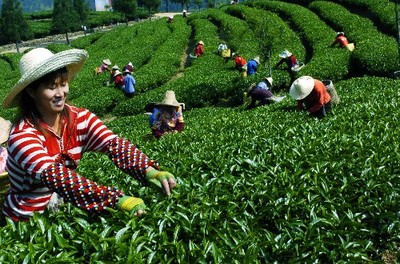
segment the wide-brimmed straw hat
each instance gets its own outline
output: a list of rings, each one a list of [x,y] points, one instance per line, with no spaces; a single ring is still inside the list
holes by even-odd
[[[131,72],[127,67],[123,72],[124,74],[127,73],[131,74]]]
[[[301,100],[308,96],[310,94],[314,87],[314,79],[310,76],[301,76],[294,81],[291,86],[290,89],[289,93],[293,99],[297,100]]]
[[[5,118],[0,117],[0,144],[2,144],[8,140],[10,130],[11,126],[11,121],[7,120],[3,119]]]
[[[199,41],[198,44],[200,44],[204,46],[204,42],[203,41]]]
[[[104,59],[102,62],[107,65],[111,65],[112,64],[110,60],[108,59]]]
[[[164,100],[163,98],[162,102],[154,103],[155,105],[162,106],[171,106],[178,107],[182,105],[184,105],[184,103],[182,103],[178,102],[175,96],[175,95],[174,91],[167,90],[164,95]]]
[[[20,80],[17,83],[6,96],[3,101],[3,108],[10,108],[18,105],[18,101],[20,97],[20,93],[30,84],[49,73],[53,72],[64,67],[66,67],[69,74],[69,80],[70,82],[81,68],[88,57],[88,53],[84,50],[78,49],[71,49],[54,54],[49,50],[45,48],[36,48],[23,55],[19,63],[19,68],[21,76]]]
[[[265,79],[271,86],[273,82],[273,78],[271,77],[265,77]]]
[[[114,77],[118,76],[116,75],[121,75],[122,73],[118,70],[116,70],[113,76]]]
[[[260,62],[260,58],[261,57],[257,56],[254,58],[252,59],[257,62],[258,65]]]
[[[118,65],[114,65],[112,68],[112,70],[119,70],[119,66]]]
[[[278,56],[282,58],[287,58],[293,55],[292,54],[292,53],[287,50],[285,50]]]
[[[344,36],[345,35],[344,32],[337,32],[336,34],[337,36],[342,35]]]

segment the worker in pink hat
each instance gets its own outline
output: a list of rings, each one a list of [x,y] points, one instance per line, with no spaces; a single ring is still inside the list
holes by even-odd
[[[301,76],[294,81],[291,86],[289,93],[293,99],[297,100],[297,106],[299,110],[305,110],[309,112],[311,116],[319,118],[324,118],[331,109],[331,97],[327,90],[326,86],[319,80],[315,79],[310,76]]]

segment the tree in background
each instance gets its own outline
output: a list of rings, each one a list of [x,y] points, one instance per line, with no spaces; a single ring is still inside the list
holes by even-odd
[[[149,11],[149,15],[151,15],[151,13],[154,13],[159,11],[161,3],[161,0],[136,0],[138,1],[138,5],[145,8]]]
[[[84,0],[73,0],[73,9],[75,10],[79,17],[79,21],[82,26],[85,26],[87,23],[87,21],[89,13],[90,8],[88,2]]]
[[[68,36],[68,32],[74,31],[81,26],[78,13],[74,10],[72,0],[54,0],[53,15],[53,31],[56,33],[61,33],[66,35],[66,39],[68,46],[70,43]]]
[[[171,0],[171,2],[179,4],[181,4],[182,8],[182,10],[185,9],[189,10],[188,9],[188,6],[190,2],[190,0]],[[186,8],[185,7],[186,5]]]
[[[0,37],[1,43],[15,43],[18,54],[19,52],[19,44],[22,39],[27,40],[33,38],[33,34],[27,22],[24,17],[21,6],[18,0],[4,0],[2,6],[0,21]]]
[[[112,6],[114,11],[122,13],[125,15],[126,23],[130,20],[134,20],[134,19],[136,15],[136,5],[135,0],[113,0],[112,2]]]

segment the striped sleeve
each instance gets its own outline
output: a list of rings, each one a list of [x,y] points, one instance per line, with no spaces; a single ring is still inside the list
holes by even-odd
[[[17,170],[22,168],[27,174],[32,175],[36,179],[40,179],[40,176],[43,170],[50,166],[54,162],[54,158],[49,155],[46,150],[42,143],[45,140],[40,138],[41,136],[35,133],[33,129],[28,129],[24,130],[21,130],[10,135],[9,142],[9,156],[13,157],[13,161],[16,163],[8,163],[8,170]],[[13,165],[14,164],[18,164],[18,167]]]
[[[116,135],[104,125],[102,121],[94,114],[87,110],[78,113],[78,123],[77,128],[78,138],[83,141],[85,141],[84,145],[84,151],[97,151],[106,152],[109,143],[112,139],[116,137]]]

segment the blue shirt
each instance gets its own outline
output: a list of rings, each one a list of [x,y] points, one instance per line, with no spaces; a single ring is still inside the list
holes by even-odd
[[[124,86],[123,91],[127,94],[131,94],[135,93],[135,88],[136,82],[134,78],[131,74],[126,74],[124,78]]]
[[[247,64],[247,74],[250,75],[255,74],[255,73],[257,70],[258,65],[256,61],[254,60],[250,60]]]

